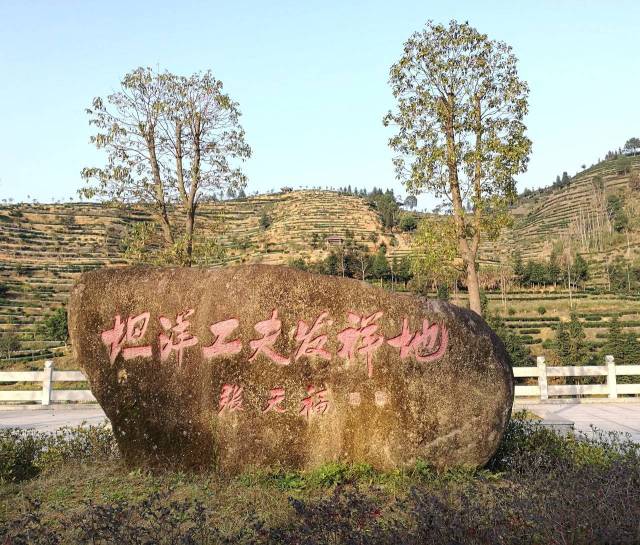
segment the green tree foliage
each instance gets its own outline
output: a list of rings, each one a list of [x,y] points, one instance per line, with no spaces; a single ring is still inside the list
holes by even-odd
[[[489,300],[487,295],[485,291],[483,289],[480,293],[480,296],[481,308],[484,315],[487,312],[489,304]]]
[[[309,267],[305,260],[301,257],[291,259],[288,263],[288,266],[295,269],[300,270],[306,271]]]
[[[7,296],[9,289],[7,285],[3,283],[0,283],[0,299],[3,299]]]
[[[586,336],[577,314],[573,311],[567,328],[567,332],[569,339],[569,346],[568,357],[569,365],[586,365],[589,360],[589,356],[585,341]]]
[[[222,91],[222,83],[209,72],[195,74],[188,77],[178,76],[168,72],[156,73],[151,68],[138,68],[124,76],[120,89],[104,99],[97,97],[87,112],[90,122],[98,131],[90,140],[98,149],[106,151],[107,159],[105,167],[87,167],[81,172],[88,185],[79,192],[87,198],[100,197],[125,206],[131,203],[144,203],[149,207],[162,231],[164,244],[169,247],[177,243],[184,249],[174,254],[184,258],[184,265],[192,265],[192,259],[196,213],[201,200],[213,197],[227,187],[240,188],[246,184],[245,177],[236,164],[250,156],[251,151],[244,138],[244,132],[239,122],[240,114],[238,104]]]
[[[451,22],[446,26],[429,22],[423,30],[413,34],[405,44],[403,57],[391,67],[390,82],[398,108],[384,118],[384,124],[397,126],[399,132],[389,140],[397,154],[394,160],[397,175],[411,194],[428,191],[452,204],[456,243],[467,270],[467,283],[471,309],[481,315],[477,254],[483,232],[492,224],[494,232],[508,216],[496,212],[505,209],[504,202],[513,200],[516,196],[514,176],[526,169],[531,142],[525,135],[524,117],[527,111],[528,86],[517,75],[516,59],[508,45],[490,39],[466,23]]]
[[[322,274],[356,278],[364,281],[369,278],[386,279],[390,276],[390,268],[387,261],[384,246],[377,254],[371,255],[366,245],[356,244],[352,236],[345,236],[345,243],[338,248],[334,248],[324,260],[314,263],[306,264],[307,269]],[[410,272],[405,280],[403,270],[409,266],[401,260],[397,265],[398,269],[394,274],[397,281],[407,282],[411,277]],[[384,257],[384,265],[380,259],[379,255]],[[296,266],[295,262],[290,262],[290,266]]]
[[[613,355],[616,365],[636,365],[640,364],[640,344],[635,333],[631,332],[624,333],[618,317],[614,315],[609,324],[606,342],[602,345],[598,357],[602,365],[605,355]]]
[[[387,229],[393,228],[397,223],[400,212],[400,208],[396,200],[393,190],[390,189],[383,192],[382,189],[375,188],[368,195],[367,200],[377,211],[381,219],[383,226]]]
[[[610,219],[613,229],[617,232],[621,232],[627,229],[629,223],[629,219],[624,209],[624,196],[622,195],[611,194],[607,198],[607,213]]]
[[[436,285],[449,284],[459,276],[460,272],[458,260],[458,251],[456,242],[455,227],[451,217],[447,216],[441,217],[428,216],[421,219],[413,239],[413,252],[411,260],[411,268],[414,275]]]
[[[408,256],[404,255],[399,262],[398,266],[396,270],[396,276],[399,282],[402,282],[405,288],[407,287],[407,284],[412,277],[411,266],[411,262]]]
[[[517,282],[521,284],[523,283],[525,268],[521,254],[517,249],[512,256],[512,264],[513,274]]]
[[[618,255],[614,260],[609,268],[609,276],[612,290],[620,293],[624,292],[629,293],[636,293],[640,288],[640,262],[633,262]]]
[[[556,335],[554,344],[554,348],[556,356],[560,365],[575,365],[571,360],[570,353],[570,347],[571,341],[569,332],[566,323],[560,320],[556,328]]]
[[[131,226],[122,242],[124,257],[130,262],[136,264],[149,264],[158,265],[185,264],[187,260],[196,265],[210,265],[222,262],[226,254],[225,248],[215,238],[200,236],[197,232],[192,239],[191,256],[187,259],[187,242],[184,236],[175,237],[171,245],[158,244],[158,226],[153,222],[138,222]],[[239,242],[240,247],[244,244]]]
[[[21,344],[17,337],[12,332],[7,332],[0,335],[0,355],[4,356],[8,359],[11,358],[12,353],[20,349]]]
[[[446,284],[441,284],[437,286],[436,294],[436,298],[440,300],[449,301],[450,297],[450,293],[449,286]]]
[[[414,195],[409,195],[405,198],[404,205],[404,206],[412,210],[416,208],[418,203],[417,202],[417,197]]]
[[[623,357],[622,346],[623,337],[622,328],[618,316],[614,316],[609,323],[606,342],[602,346],[599,355],[600,363],[603,364],[605,355],[610,355],[614,356],[616,364],[623,364]]]
[[[68,332],[67,313],[65,308],[61,307],[56,309],[45,317],[43,321],[38,324],[36,331],[41,338],[51,341],[60,341],[66,343],[68,339]]]
[[[521,336],[516,333],[507,327],[503,320],[496,314],[488,313],[487,317],[487,321],[496,334],[500,337],[504,344],[510,359],[512,367],[521,367],[533,365],[532,357],[528,348],[522,340]]]
[[[623,339],[622,360],[624,364],[631,365],[640,365],[640,343],[635,333],[633,332],[629,332],[624,335]],[[632,379],[636,377],[629,377]]]
[[[576,285],[583,285],[590,278],[589,271],[589,266],[585,259],[578,252],[575,257],[572,269],[572,282]]]
[[[403,213],[400,217],[399,226],[401,230],[407,232],[414,231],[417,227],[417,220],[414,214]]]
[[[333,250],[325,259],[323,265],[323,273],[329,275],[338,275],[339,267],[339,263],[338,256]]]
[[[566,268],[561,265],[559,256],[555,249],[548,260],[529,260],[524,264],[519,254],[515,255],[513,263],[513,273],[515,281],[521,286],[526,287],[553,285],[562,284],[568,280]],[[576,254],[570,265],[571,282],[572,286],[578,286],[583,285],[589,278],[589,266],[585,259],[579,254]]]
[[[371,276],[375,279],[382,281],[387,279],[390,275],[390,269],[388,261],[386,255],[386,249],[382,245],[374,256],[372,261],[371,272]]]
[[[636,150],[640,149],[640,138],[635,137],[631,137],[633,138],[628,139],[625,144],[624,147],[625,150]]]

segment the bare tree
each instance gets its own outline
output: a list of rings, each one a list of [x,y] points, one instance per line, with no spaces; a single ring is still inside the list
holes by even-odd
[[[83,196],[104,198],[118,204],[141,203],[149,206],[156,221],[161,227],[165,246],[177,246],[181,263],[190,266],[192,262],[194,231],[198,204],[203,197],[215,195],[225,188],[240,188],[246,185],[246,178],[234,162],[244,160],[250,156],[251,151],[244,138],[244,132],[239,122],[240,112],[237,103],[222,91],[222,83],[214,78],[210,71],[186,77],[165,72],[157,73],[149,68],[137,68],[123,77],[120,90],[108,96],[106,101],[98,97],[87,111],[91,123],[98,131],[90,141],[99,149],[107,151],[107,161],[104,167],[83,168],[82,175],[89,185],[80,191]],[[173,210],[180,218],[177,222],[173,216]]]

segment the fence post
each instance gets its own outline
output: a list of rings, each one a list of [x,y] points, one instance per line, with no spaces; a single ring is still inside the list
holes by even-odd
[[[548,389],[545,356],[538,356],[536,362],[537,360],[538,374],[538,383],[540,391],[540,400],[548,400]]]
[[[42,385],[42,405],[46,406],[50,405],[51,395],[52,380],[53,368],[53,362],[50,360],[46,360],[44,366],[43,378]]]
[[[613,355],[606,355],[605,360],[607,367],[608,374],[607,375],[608,397],[613,399],[617,398],[617,383],[615,361]]]

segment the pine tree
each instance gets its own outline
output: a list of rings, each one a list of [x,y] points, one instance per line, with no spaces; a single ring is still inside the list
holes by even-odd
[[[635,333],[631,332],[625,334],[622,341],[622,348],[623,364],[628,365],[636,365],[640,364],[640,343],[637,338]]]
[[[555,350],[560,365],[572,365],[570,358],[570,336],[567,327],[563,321],[560,321],[556,329]]]
[[[622,329],[619,321],[618,316],[614,316],[609,323],[607,338],[606,342],[603,344],[600,352],[599,363],[603,364],[606,355],[612,355],[616,364],[622,364],[623,359],[623,355],[621,350],[622,346]]]
[[[375,278],[380,280],[381,282],[388,277],[390,271],[388,262],[386,256],[386,251],[385,247],[381,246],[374,258],[372,265],[372,276]]]
[[[570,365],[584,365],[587,363],[588,355],[584,341],[586,336],[583,327],[578,318],[576,313],[571,313],[571,316],[568,328],[569,344],[569,357],[571,362]]]
[[[516,333],[507,327],[502,319],[498,315],[492,314],[488,314],[487,321],[491,327],[503,342],[511,363],[512,367],[532,366],[532,358],[529,350],[522,340],[521,336]]]
[[[635,365],[640,364],[640,343],[637,338],[635,333],[630,332],[622,336],[621,342],[621,346],[619,350],[620,356],[614,356],[616,365]],[[637,379],[635,376],[623,375],[616,378],[619,383],[635,383]]]
[[[547,268],[547,279],[548,283],[556,285],[560,277],[561,272],[561,268],[559,262],[558,252],[554,249],[551,254],[549,260]]]
[[[332,251],[325,259],[324,264],[324,273],[328,275],[338,275],[338,257],[336,253]]]

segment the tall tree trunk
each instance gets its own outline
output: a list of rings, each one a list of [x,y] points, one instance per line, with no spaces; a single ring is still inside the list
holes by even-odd
[[[195,224],[195,204],[188,212],[185,226],[186,244],[185,253],[186,251],[186,260],[185,265],[191,268],[192,264],[193,244],[193,235]]]
[[[467,286],[469,297],[469,305],[471,310],[482,316],[482,311],[478,275],[477,268],[475,262],[467,264]]]
[[[458,178],[458,163],[455,146],[455,131],[453,123],[454,98],[452,93],[446,99],[442,98],[443,104],[449,113],[446,123],[445,130],[447,150],[447,167],[453,206],[453,214],[460,253],[466,265],[467,271],[467,285],[469,300],[469,305],[472,310],[481,316],[482,314],[476,265],[476,257],[466,237],[465,216]]]
[[[161,226],[163,233],[163,237],[166,245],[173,245],[174,239],[168,214],[166,202],[166,198],[160,172],[156,151],[155,136],[152,127],[146,137],[146,141],[150,157],[152,171],[154,190],[154,194],[156,202],[156,211],[155,215]]]
[[[193,240],[193,236],[195,224],[195,218],[197,206],[197,195],[200,184],[201,164],[201,129],[200,118],[196,115],[194,122],[193,135],[193,156],[191,168],[191,176],[185,209],[186,215],[186,266],[192,267]]]

